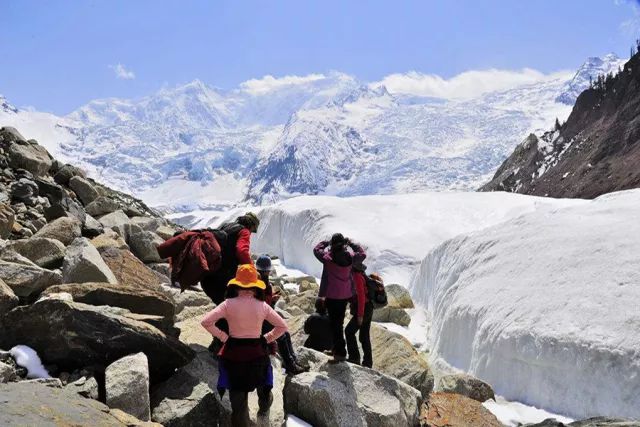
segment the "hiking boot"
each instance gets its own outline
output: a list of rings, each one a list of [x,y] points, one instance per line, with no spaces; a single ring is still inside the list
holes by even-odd
[[[333,359],[329,359],[328,363],[333,364],[344,362],[347,360],[346,356],[338,355],[337,354],[333,356]]]
[[[257,414],[259,416],[264,416],[268,414],[273,401],[273,393],[269,391],[268,398],[264,400],[260,399],[258,399],[258,403],[259,407]]]

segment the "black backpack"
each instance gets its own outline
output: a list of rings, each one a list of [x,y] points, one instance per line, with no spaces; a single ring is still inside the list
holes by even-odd
[[[388,303],[386,292],[383,283],[373,279],[369,275],[365,275],[367,294],[368,300],[372,303],[374,308],[380,308],[386,306]]]

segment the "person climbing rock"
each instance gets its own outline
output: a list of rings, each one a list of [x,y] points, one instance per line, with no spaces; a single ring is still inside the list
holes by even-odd
[[[361,364],[360,355],[355,335],[359,330],[359,340],[361,344],[363,353],[362,366],[371,368],[373,364],[372,357],[372,351],[370,337],[370,330],[374,306],[369,294],[367,284],[367,278],[365,272],[367,267],[361,261],[353,262],[353,270],[352,274],[356,292],[356,295],[351,303],[351,311],[352,317],[345,328],[345,332],[348,354],[348,361],[355,364]]]
[[[203,327],[224,344],[219,353],[219,377],[217,386],[221,397],[228,389],[232,408],[232,425],[238,427],[249,426],[248,393],[256,390],[258,395],[259,416],[267,415],[272,402],[273,373],[269,355],[269,344],[274,342],[287,331],[287,324],[265,301],[266,284],[258,278],[258,273],[252,264],[243,264],[238,267],[236,277],[228,282],[226,300],[204,316],[201,322]],[[229,333],[225,332],[216,326],[216,322],[223,318],[228,322]],[[271,322],[273,329],[265,334],[261,334],[263,321]]]
[[[333,356],[332,363],[344,361],[347,355],[343,328],[346,309],[355,293],[352,278],[352,265],[353,261],[361,262],[367,257],[362,247],[346,238],[341,233],[337,233],[332,236],[330,241],[323,241],[317,244],[314,250],[314,255],[323,265],[319,296],[324,302],[330,319],[333,339]]]
[[[296,375],[309,370],[309,366],[299,363],[294,350],[290,334],[287,332],[277,339],[278,352],[283,361],[287,375]],[[271,259],[268,255],[260,255],[257,259],[255,264],[260,278],[266,285],[265,296],[265,301],[273,308],[280,297],[279,291],[274,292],[273,287],[270,282],[270,274],[273,269]],[[273,329],[273,325],[264,321],[262,331],[263,335]]]
[[[304,332],[309,335],[304,344],[304,347],[310,348],[322,352],[323,352],[333,349],[333,339],[330,319],[327,313],[323,299],[318,298],[315,302],[315,308],[316,312],[310,315],[306,320],[304,324]]]
[[[204,275],[200,282],[204,291],[217,306],[224,301],[228,283],[234,276],[239,265],[253,264],[250,251],[250,244],[251,234],[257,232],[260,222],[257,216],[250,211],[243,215],[238,217],[235,221],[223,224],[218,229],[213,231],[220,244],[221,250],[221,264],[217,271]],[[214,339],[208,349],[216,355],[222,345],[219,340]],[[228,331],[225,319],[218,323],[217,327],[223,330]]]

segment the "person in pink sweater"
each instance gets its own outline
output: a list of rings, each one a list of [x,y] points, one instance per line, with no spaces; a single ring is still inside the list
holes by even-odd
[[[269,345],[285,333],[288,329],[284,320],[264,301],[266,285],[259,279],[255,266],[248,264],[239,265],[235,278],[228,283],[226,300],[204,316],[201,322],[202,326],[214,336],[224,343],[219,353],[219,369],[218,390],[221,396],[228,390],[232,408],[232,425],[241,427],[250,425],[248,406],[248,393],[257,390],[259,407],[258,416],[267,415],[272,402],[273,373],[269,353]],[[228,322],[229,334],[216,326],[216,322],[223,318]],[[264,320],[273,325],[273,329],[262,336],[262,327]]]

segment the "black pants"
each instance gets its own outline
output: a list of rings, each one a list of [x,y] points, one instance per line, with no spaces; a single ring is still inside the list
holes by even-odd
[[[232,410],[232,423],[233,427],[247,427],[251,425],[250,420],[248,404],[248,392],[230,390],[229,394]],[[259,387],[256,389],[258,397],[259,410],[266,412],[271,404],[271,387]]]
[[[345,299],[341,300],[335,299],[327,299],[325,300],[325,304],[330,320],[333,339],[333,350],[334,356],[346,357],[347,354],[346,349],[346,345],[343,328],[346,311],[350,299]]]
[[[362,346],[363,356],[362,365],[371,368],[372,366],[372,353],[370,337],[370,330],[373,311],[373,307],[371,303],[367,303],[365,306],[362,325],[358,325],[357,319],[357,315],[352,316],[345,329],[346,340],[348,349],[349,361],[360,364],[360,355],[355,335],[359,330],[359,340]]]

